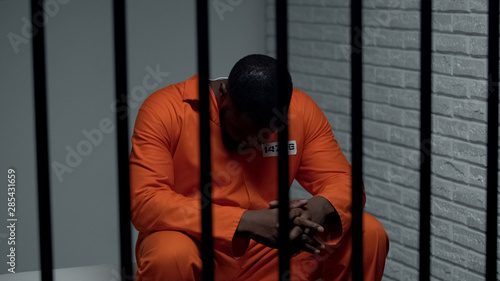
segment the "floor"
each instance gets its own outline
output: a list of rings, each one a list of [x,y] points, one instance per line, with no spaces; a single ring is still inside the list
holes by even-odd
[[[90,281],[88,280],[97,281],[121,281],[118,265],[96,265],[92,266],[79,267],[56,269],[54,275],[54,280],[57,281]],[[27,281],[25,280],[36,281],[41,280],[40,271],[32,271],[28,272],[12,273],[0,275],[0,280],[5,281]],[[136,265],[134,262],[134,273],[136,269]]]

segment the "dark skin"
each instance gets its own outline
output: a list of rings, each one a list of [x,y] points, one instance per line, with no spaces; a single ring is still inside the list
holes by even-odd
[[[320,236],[327,234],[338,235],[340,220],[336,211],[329,201],[322,197],[316,196],[309,199],[293,199],[289,202],[291,227],[290,238],[293,253],[297,253],[302,250],[311,253],[319,253],[325,246]],[[248,136],[256,136],[260,130],[247,115],[241,113],[232,102],[228,87],[228,80],[209,81],[209,84],[215,95],[219,110],[219,114],[224,145],[230,153],[234,153],[239,143],[248,140]],[[256,210],[248,210],[243,213],[236,231],[235,237],[253,240],[269,247],[277,248],[278,242],[278,201],[271,201],[268,208]],[[249,144],[259,149],[260,144]]]

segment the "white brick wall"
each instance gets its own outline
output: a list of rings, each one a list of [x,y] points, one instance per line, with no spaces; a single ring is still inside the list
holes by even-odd
[[[433,89],[432,222],[432,280],[484,280],[485,262],[485,205],[486,154],[487,44],[487,0],[435,0],[433,18]],[[366,210],[376,216],[383,224],[390,236],[391,246],[383,280],[418,280],[419,158],[419,103],[420,33],[419,0],[364,0],[364,103],[364,179],[367,196]],[[345,154],[350,160],[350,93],[349,0],[289,0],[289,67],[295,86],[312,96],[324,111]],[[270,55],[275,55],[274,3],[268,0],[267,49]]]

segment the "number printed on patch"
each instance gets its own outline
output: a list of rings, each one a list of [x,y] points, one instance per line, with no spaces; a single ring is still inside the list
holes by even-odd
[[[274,142],[270,143],[266,143],[261,145],[262,147],[263,157],[267,157],[278,156],[278,142]],[[288,155],[296,155],[297,153],[297,147],[296,142],[297,141],[293,140],[288,142]]]

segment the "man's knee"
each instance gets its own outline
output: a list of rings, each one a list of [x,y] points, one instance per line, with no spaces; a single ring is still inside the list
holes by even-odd
[[[174,231],[158,231],[151,234],[143,240],[140,249],[139,273],[143,276],[159,276],[168,273],[168,276],[176,276],[185,280],[191,280],[198,275],[201,267],[201,261],[199,254],[198,246],[192,238],[182,232]],[[148,280],[146,277],[141,279]],[[172,280],[176,280],[174,277]]]
[[[373,246],[377,245],[377,250],[385,250],[387,254],[389,247],[389,239],[387,233],[382,225],[376,218],[371,215],[367,213],[363,213],[363,240],[365,240],[368,245],[373,245]]]

